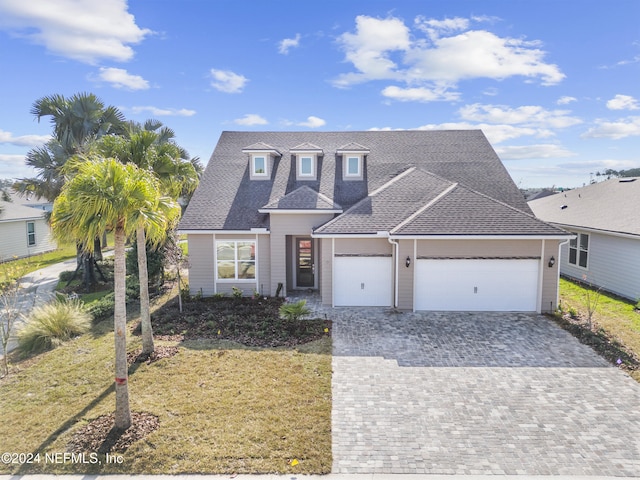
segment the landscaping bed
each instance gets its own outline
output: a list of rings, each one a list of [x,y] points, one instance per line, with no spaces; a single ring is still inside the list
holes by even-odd
[[[291,320],[280,318],[279,310],[285,299],[280,298],[266,297],[253,298],[207,297],[193,299],[183,303],[183,312],[180,313],[177,299],[173,300],[154,312],[151,318],[155,335],[181,335],[185,340],[204,339],[233,341],[246,346],[267,348],[280,347],[293,347],[311,342],[331,335],[331,320],[309,319]]]

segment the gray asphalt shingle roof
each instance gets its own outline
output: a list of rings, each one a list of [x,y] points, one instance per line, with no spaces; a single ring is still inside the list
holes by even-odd
[[[281,198],[262,207],[261,210],[342,210],[341,206],[337,204],[323,194],[317,192],[305,184],[297,189]]]
[[[531,201],[529,205],[538,217],[548,222],[564,225],[588,228],[612,232],[640,235],[640,177],[608,180],[565,192]]]
[[[223,132],[207,166],[199,187],[191,200],[180,225],[181,230],[245,230],[269,227],[269,213],[260,213],[259,209],[290,208],[294,199],[304,197],[304,205],[308,206],[322,199],[322,203],[342,206],[345,212],[321,228],[328,233],[330,227],[346,233],[387,231],[406,219],[455,183],[473,192],[497,201],[482,204],[488,209],[483,218],[489,219],[493,212],[502,212],[505,205],[517,210],[530,221],[531,212],[523,197],[482,132],[478,130],[462,131],[273,132]],[[273,160],[270,179],[265,180],[250,180],[247,150],[266,148],[282,153]],[[314,180],[299,180],[296,175],[296,161],[290,150],[317,146],[324,153],[318,156],[317,174]],[[363,178],[359,180],[343,180],[342,156],[337,151],[363,150],[367,152],[363,164]],[[534,224],[527,223],[526,231],[546,234],[548,228],[539,222]],[[502,213],[504,222],[510,223],[513,210]],[[417,228],[421,221],[417,218],[404,228]],[[455,208],[468,208],[461,197]],[[480,222],[468,223],[469,228],[481,228]],[[464,193],[471,202],[477,200],[472,194]],[[375,196],[367,196],[386,185]],[[317,197],[309,194],[309,190],[319,193]],[[499,232],[488,227],[482,231]]]

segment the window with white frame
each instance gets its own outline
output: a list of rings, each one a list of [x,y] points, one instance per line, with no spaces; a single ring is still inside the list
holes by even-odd
[[[35,222],[27,222],[27,242],[28,246],[35,246],[36,244],[35,226]]]
[[[245,240],[221,240],[216,242],[216,279],[221,280],[254,280],[256,277],[256,242]]]
[[[299,156],[298,167],[299,167],[298,172],[298,177],[314,177],[314,157],[309,155],[305,155],[303,156]]]
[[[589,235],[589,234],[584,233],[574,233],[577,237],[570,240],[569,247],[569,258],[568,263],[583,268],[587,268],[588,264]]]
[[[361,177],[361,157],[354,155],[347,155],[346,158],[345,177]]]
[[[267,167],[267,156],[263,155],[252,155],[252,176],[268,176]]]

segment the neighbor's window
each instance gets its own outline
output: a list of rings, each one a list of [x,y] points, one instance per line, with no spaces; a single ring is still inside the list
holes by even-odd
[[[569,247],[569,264],[578,266],[583,268],[587,268],[588,262],[589,234],[581,233],[574,239],[570,240]]]
[[[266,167],[267,169],[267,161],[265,156],[254,156],[252,159],[253,175],[258,176],[266,176],[267,174]]]
[[[28,246],[35,246],[36,244],[35,229],[35,222],[27,222],[27,236]]]
[[[299,176],[313,176],[313,157],[308,156],[300,157],[299,164]]]
[[[346,164],[346,176],[360,176],[360,156],[348,156]]]
[[[255,279],[255,253],[256,241],[216,241],[216,278],[220,280],[240,280]]]

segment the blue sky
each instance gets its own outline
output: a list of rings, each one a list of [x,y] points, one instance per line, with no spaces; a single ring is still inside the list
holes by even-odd
[[[175,130],[178,143],[206,163],[222,130],[304,130],[332,131],[386,129],[483,129],[519,187],[582,186],[598,171],[640,167],[640,2],[636,0],[597,1],[589,0],[474,0],[462,1],[398,0],[326,0],[319,2],[296,0],[0,0],[0,179],[33,175],[23,164],[26,151],[45,142],[52,129],[46,119],[39,123],[28,113],[35,99],[52,94],[94,93],[107,104],[119,107],[128,119],[142,121],[154,117]]]

